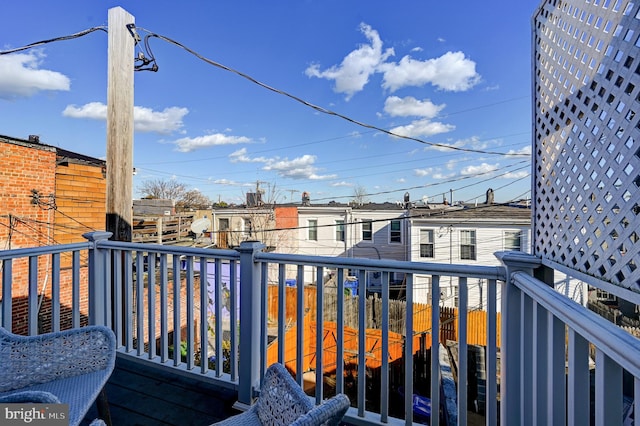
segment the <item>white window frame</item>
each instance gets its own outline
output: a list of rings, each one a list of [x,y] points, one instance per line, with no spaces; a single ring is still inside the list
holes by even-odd
[[[419,229],[419,258],[435,258],[435,233],[434,229]],[[431,251],[430,255],[423,255],[423,246],[430,247]]]
[[[460,242],[459,246],[460,248],[460,260],[477,260],[477,235],[476,230],[466,229],[468,230],[460,230],[459,234]],[[465,250],[473,251],[469,254],[465,254]]]
[[[402,220],[400,219],[392,219],[394,220],[390,220],[389,229],[389,243],[392,244],[402,244],[402,239],[403,241],[402,234],[403,234],[402,229]],[[394,223],[398,224],[399,228],[398,230],[394,230]],[[395,238],[399,239],[399,241],[394,241],[394,237]]]
[[[308,230],[307,235],[307,239],[311,241],[318,241],[318,220],[316,219],[309,219],[307,220]],[[314,233],[316,237],[312,237],[312,233]]]

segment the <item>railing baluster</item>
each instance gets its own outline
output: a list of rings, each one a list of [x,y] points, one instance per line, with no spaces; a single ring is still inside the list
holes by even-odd
[[[278,293],[278,329],[277,333],[278,343],[278,362],[284,365],[285,363],[285,337],[286,315],[286,264],[279,264],[277,289]]]
[[[29,256],[28,289],[28,335],[34,336],[38,334],[38,256]]]
[[[208,265],[207,258],[203,256],[199,258],[200,288],[199,301],[200,311],[200,315],[199,319],[200,323],[200,370],[204,375],[208,370],[208,300]],[[217,277],[221,276],[221,270],[218,263],[214,263],[215,276]],[[216,355],[220,357],[222,356],[222,350],[221,345],[216,348]],[[221,298],[215,301],[220,305]],[[218,318],[222,321],[222,315]]]
[[[132,251],[126,249],[122,257],[124,263],[123,268],[123,278],[124,282],[122,287],[124,301],[123,308],[127,314],[120,313],[125,316],[124,329],[123,331],[125,336],[124,344],[127,352],[133,351],[134,345],[134,316],[128,313],[134,313],[134,297],[133,274],[133,260]],[[119,340],[117,344],[121,344]]]
[[[186,357],[187,369],[191,371],[194,367],[194,346],[195,342],[194,329],[195,324],[194,311],[194,260],[193,256],[187,256],[186,259],[187,264],[186,267],[187,271],[186,276],[186,329]]]
[[[164,253],[160,255],[160,269],[159,274],[160,284],[159,282],[160,290],[160,359],[163,364],[168,360],[168,270],[167,255]]]
[[[548,416],[544,421],[545,424],[566,424],[566,359],[565,328],[564,323],[557,318],[549,311],[547,311],[549,329],[548,346],[549,353],[547,387],[546,391],[547,397],[547,408]]]
[[[595,395],[595,426],[619,425],[623,425],[622,408],[622,368],[613,360],[600,348],[596,348]]]
[[[229,286],[230,296],[230,330],[231,334],[230,339],[230,352],[231,380],[234,382],[238,380],[238,322],[239,318],[237,316],[238,306],[239,278],[237,275],[237,263],[233,260],[229,262],[230,272],[230,281]]]
[[[548,347],[548,319],[546,309],[537,303],[532,301],[533,327],[533,332],[532,336],[533,342],[533,351],[536,355],[532,365],[533,388],[532,421],[534,425],[545,425],[547,421],[548,410],[547,409],[547,399],[548,361],[550,355],[550,351],[556,349]]]
[[[12,332],[12,269],[13,263],[12,259],[6,259],[2,261],[2,292],[3,298],[0,311],[0,319],[2,327]]]
[[[468,290],[466,277],[458,277],[459,297],[458,302],[458,422],[462,425],[467,425],[467,411],[468,407],[467,398],[468,358],[468,345],[467,334],[468,312]]]
[[[413,305],[413,274],[406,274],[406,304],[405,343],[404,363],[405,375],[405,421],[407,425],[412,424],[413,418],[413,356],[414,352],[413,347],[414,314]]]
[[[156,349],[156,302],[156,290],[155,267],[156,254],[153,252],[147,252],[147,280],[148,316],[148,323],[147,327],[148,333],[148,355],[149,359],[153,359],[155,357]]]
[[[574,329],[569,328],[568,333],[568,421],[568,426],[579,426],[589,424],[590,412],[589,414],[590,398],[589,386],[590,381],[589,362],[589,342],[581,336]]]
[[[268,312],[267,302],[268,296],[268,263],[265,262],[261,264],[262,271],[261,272],[261,299],[260,303],[261,309],[261,319],[260,321],[261,325],[260,354],[262,361],[260,364],[260,377],[264,377],[267,368],[266,363],[268,332],[268,320],[267,316]]]
[[[181,293],[181,260],[179,256],[173,254],[173,331],[173,363],[177,368],[181,363],[181,300],[182,302]]]
[[[381,272],[382,286],[382,339],[381,356],[382,360],[381,377],[381,382],[380,386],[381,390],[380,400],[380,410],[381,422],[385,423],[388,422],[389,398],[389,272]]]
[[[72,252],[72,323],[72,327],[76,328],[80,327],[80,252],[76,250]]]
[[[132,312],[129,310],[125,310],[122,305],[125,295],[123,293],[124,287],[127,285],[123,269],[127,270],[126,267],[123,263],[124,253],[122,250],[112,250],[111,258],[114,260],[112,265],[114,277],[122,277],[125,281],[124,283],[113,282],[113,285],[106,286],[113,289],[112,298],[114,298],[113,309],[113,329],[116,335],[116,340],[118,346],[123,342],[123,329],[125,320],[125,314],[128,318],[128,312]],[[110,284],[113,281],[109,280]]]
[[[497,425],[497,330],[497,280],[488,280],[487,308],[487,325],[486,362],[486,379],[485,383],[486,395],[486,404],[485,413],[487,425]]]
[[[521,327],[520,342],[521,348],[520,369],[521,373],[519,386],[520,388],[520,405],[522,410],[520,422],[520,425],[531,425],[533,417],[533,400],[534,396],[533,391],[534,384],[533,367],[534,360],[533,353],[535,349],[533,346],[533,310],[534,301],[529,297],[523,293],[521,299]]]
[[[51,331],[56,332],[60,331],[61,308],[60,293],[60,253],[52,253],[51,278],[51,309],[52,313],[51,324]]]
[[[323,399],[323,384],[324,362],[324,323],[324,296],[323,273],[323,267],[318,267],[316,271],[316,381],[315,390],[316,404],[320,404]]]
[[[223,306],[222,299],[222,281],[221,272],[222,268],[220,259],[215,259],[214,266],[215,270],[214,277],[214,300],[212,301],[214,310],[213,314],[215,319],[214,332],[215,353],[216,361],[215,365],[216,375],[218,377],[222,376],[223,356],[222,344],[223,340],[223,319],[222,310]],[[208,301],[207,302],[207,306],[209,306]]]
[[[437,408],[432,408],[432,412],[439,413],[440,401],[440,365],[439,361],[440,337],[440,275],[432,275],[431,278],[431,366],[431,375],[430,391],[432,407],[439,407]]]
[[[305,321],[304,323],[305,313],[305,302],[304,267],[300,264],[297,269],[297,300],[296,327],[297,331],[296,348],[296,379],[298,384],[302,385],[303,383],[304,364],[305,358],[304,349]]]
[[[342,268],[338,268],[336,273],[337,285],[337,337],[336,360],[337,364],[336,369],[336,393],[344,393],[344,349],[345,351],[344,342],[344,302],[345,298],[344,287],[344,271]]]
[[[136,322],[137,355],[140,356],[144,353],[144,263],[143,252],[139,251],[136,254]]]
[[[357,391],[358,415],[363,418],[366,408],[366,354],[368,349],[366,345],[367,318],[366,313],[366,283],[364,277],[364,273],[361,272],[358,281],[358,348],[357,361],[358,359],[357,373],[358,393]]]

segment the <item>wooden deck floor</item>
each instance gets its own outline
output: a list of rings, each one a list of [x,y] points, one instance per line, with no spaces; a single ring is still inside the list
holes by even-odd
[[[116,367],[106,386],[107,397],[113,426],[149,426],[153,425],[200,426],[208,425],[237,413],[232,406],[236,399],[235,392],[192,380],[183,376],[156,369],[129,360],[117,358]],[[95,404],[81,425],[87,425],[98,416]]]

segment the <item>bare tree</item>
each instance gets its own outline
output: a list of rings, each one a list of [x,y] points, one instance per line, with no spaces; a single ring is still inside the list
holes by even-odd
[[[192,189],[187,191],[182,195],[180,199],[176,201],[176,208],[187,209],[191,208],[196,209],[206,209],[211,207],[213,203],[211,199],[206,196],[196,189]]]
[[[190,189],[186,184],[173,180],[154,179],[142,182],[138,189],[146,198],[163,199],[169,199],[174,201],[177,209],[184,210],[191,208],[198,209],[210,208],[213,203],[209,198],[196,189]]]
[[[365,187],[361,185],[357,185],[354,189],[352,203],[359,206],[369,203],[368,195],[367,191]]]
[[[147,180],[141,183],[138,189],[140,193],[145,194],[142,196],[146,198],[163,199],[168,199],[176,201],[180,200],[187,191],[187,186],[184,184],[172,179],[168,180],[162,179],[153,179],[151,180]]]

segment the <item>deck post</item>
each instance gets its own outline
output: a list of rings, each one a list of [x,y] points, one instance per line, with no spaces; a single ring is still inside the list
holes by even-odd
[[[500,367],[500,424],[524,424],[523,416],[526,411],[524,405],[529,402],[521,400],[524,394],[522,387],[524,368],[532,368],[523,364],[522,338],[528,336],[523,336],[522,328],[523,324],[521,313],[521,291],[512,282],[512,277],[515,272],[524,272],[533,276],[534,271],[541,263],[539,259],[532,255],[516,251],[495,252],[496,257],[501,261],[506,268],[506,280],[502,283],[501,316]]]
[[[254,241],[241,242],[239,249],[240,255],[240,325],[239,348],[239,379],[238,400],[234,407],[240,409],[248,408],[253,403],[254,391],[259,387],[260,379],[260,366],[263,361],[259,343],[261,326],[260,322],[262,305],[260,305],[261,295],[261,271],[260,264],[254,260],[254,255],[266,246],[262,243]]]
[[[107,265],[106,258],[107,250],[98,248],[98,242],[107,240],[112,236],[112,232],[105,232],[97,231],[83,234],[83,237],[92,243],[89,248],[88,253],[88,296],[89,324],[94,325],[107,325],[107,311],[105,308],[107,300],[107,285],[106,281],[107,275]]]

